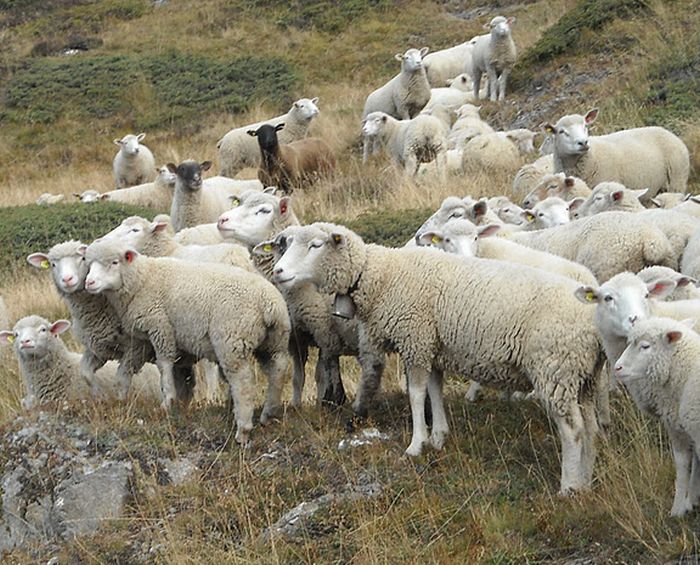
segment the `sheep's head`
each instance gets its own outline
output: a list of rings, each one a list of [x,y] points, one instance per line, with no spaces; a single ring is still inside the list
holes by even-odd
[[[187,160],[177,165],[170,163],[166,165],[169,171],[175,175],[183,189],[191,191],[196,191],[201,189],[202,185],[202,178],[203,172],[209,169],[212,165],[212,161],[206,161],[199,163],[193,160]]]
[[[121,224],[103,236],[101,240],[116,240],[127,246],[140,252],[145,247],[149,240],[156,238],[160,235],[166,233],[169,226],[168,222],[158,221],[151,222],[144,218],[137,216],[134,216],[124,219]]]
[[[528,229],[543,229],[550,228],[566,224],[570,222],[570,208],[571,204],[558,197],[548,197],[535,205],[532,209],[524,210],[522,214],[527,223]],[[577,205],[579,201],[577,200],[573,206]]]
[[[223,239],[235,239],[250,246],[254,246],[269,238],[280,229],[276,227],[285,223],[293,213],[291,207],[291,198],[287,196],[283,197],[278,197],[273,194],[250,190],[245,192],[238,197],[231,196],[232,209],[222,214],[218,219],[217,227]]]
[[[616,182],[602,182],[597,185],[588,197],[582,203],[576,212],[575,217],[591,216],[599,213],[623,208],[631,199],[638,200],[647,194],[648,189],[636,190],[627,189],[624,185]],[[641,203],[636,205],[641,207]]]
[[[155,182],[160,185],[169,187],[170,188],[174,188],[177,178],[177,174],[169,169],[168,165],[164,165],[156,169],[157,176]]]
[[[248,130],[246,134],[257,138],[260,148],[264,150],[271,150],[277,147],[279,144],[277,133],[283,129],[285,125],[284,122],[276,125],[264,124],[260,126],[257,130]]]
[[[102,194],[96,190],[92,190],[87,190],[81,193],[73,193],[73,196],[78,199],[82,203],[89,203],[96,202],[102,200],[108,200],[108,194]]]
[[[51,340],[55,339],[70,328],[71,324],[68,320],[59,320],[52,323],[40,316],[32,315],[20,319],[11,330],[0,331],[0,344],[13,346],[18,356],[26,358],[40,358],[46,355],[51,345]]]
[[[511,25],[516,22],[514,17],[495,16],[488,24],[484,24],[484,28],[490,30],[492,36],[499,37],[504,37],[510,34],[511,30]]]
[[[85,290],[92,294],[97,294],[107,291],[115,291],[121,289],[124,284],[123,272],[136,260],[139,255],[136,251],[118,240],[100,239],[92,243],[86,250],[86,259],[90,269],[85,280]]]
[[[365,117],[362,123],[362,134],[366,137],[372,137],[381,135],[390,119],[390,116],[383,112],[372,112]]]
[[[584,116],[576,114],[564,116],[554,125],[546,123],[543,126],[545,133],[553,136],[555,152],[566,157],[567,155],[578,156],[585,154],[589,149],[589,141],[588,126],[594,123],[598,114],[598,109],[596,108],[591,110]]]
[[[137,135],[131,134],[126,135],[121,139],[114,139],[113,142],[120,147],[122,153],[128,156],[136,156],[140,151],[140,147],[139,143],[145,138],[146,133],[141,133]]]
[[[303,98],[295,101],[290,111],[293,112],[302,119],[299,121],[306,121],[310,120],[319,114],[318,104],[319,100],[318,96],[311,99]]]
[[[462,219],[448,221],[441,230],[428,231],[416,236],[416,245],[421,246],[430,246],[465,257],[473,257],[477,255],[479,238],[492,236],[500,230],[500,226],[493,224],[478,227],[468,220]]]
[[[30,254],[27,258],[29,264],[38,269],[50,271],[54,282],[59,291],[70,294],[84,289],[84,283],[88,270],[85,255],[86,246],[79,241],[72,240],[53,246],[47,254],[39,253]]]
[[[419,50],[412,48],[407,50],[404,54],[396,53],[395,58],[401,62],[401,67],[403,71],[414,72],[423,68],[423,59],[427,54],[430,48],[424,47]]]

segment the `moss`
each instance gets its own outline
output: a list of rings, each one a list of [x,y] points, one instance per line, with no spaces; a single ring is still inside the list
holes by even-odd
[[[131,206],[126,206],[115,203],[98,203],[94,205],[76,204],[63,204],[47,207],[34,205],[6,208],[0,208],[0,263],[5,270],[10,270],[18,264],[23,262],[26,256],[33,252],[46,251],[55,244],[72,239],[77,239],[89,242],[114,228],[125,218],[134,215],[151,217],[161,211]]]
[[[375,243],[387,246],[396,247],[402,246],[415,235],[417,230],[432,213],[431,209],[409,209],[400,211],[386,210],[379,210],[367,212],[355,219],[347,222],[340,220],[335,223],[342,223],[357,233],[368,243]]]

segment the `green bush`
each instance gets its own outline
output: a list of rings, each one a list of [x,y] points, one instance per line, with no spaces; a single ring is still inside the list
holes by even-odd
[[[390,210],[379,210],[366,212],[354,220],[348,221],[337,220],[336,223],[343,224],[357,233],[368,243],[374,243],[392,247],[398,247],[402,246],[415,235],[417,230],[433,212],[431,209],[407,209],[398,211]]]
[[[124,218],[134,215],[138,215],[150,218],[163,211],[104,202],[92,204],[62,204],[46,207],[34,205],[4,208],[0,208],[0,264],[3,270],[8,270],[25,260],[28,254],[39,251],[44,252],[57,243],[73,239],[89,242],[116,227]]]
[[[89,30],[98,31],[106,20],[114,19],[119,20],[131,20],[142,16],[150,9],[151,3],[146,0],[0,0],[0,26],[5,25],[10,26],[27,23],[29,30],[38,36],[44,36],[50,34]]]
[[[644,113],[644,121],[648,125],[674,126],[679,121],[692,119],[700,113],[700,48],[690,52],[683,50],[678,50],[652,70],[650,74],[651,83],[644,102],[648,111]]]
[[[329,33],[338,33],[343,31],[358,18],[370,14],[375,11],[390,8],[397,3],[391,0],[346,0],[342,2],[336,2],[328,0],[294,0],[290,2],[284,2],[280,3],[284,10],[277,19],[277,24],[284,27],[295,27],[299,29],[307,29],[312,28]]]
[[[67,113],[86,118],[103,118],[117,114],[137,122],[143,127],[157,127],[178,122],[186,122],[212,111],[240,112],[247,107],[249,100],[263,97],[274,102],[288,101],[288,93],[297,80],[296,72],[285,62],[278,58],[244,57],[226,61],[177,52],[170,52],[158,55],[103,55],[61,59],[46,59],[34,61],[29,67],[16,73],[9,82],[4,96],[8,109],[6,116],[18,122],[51,123],[60,115]]]

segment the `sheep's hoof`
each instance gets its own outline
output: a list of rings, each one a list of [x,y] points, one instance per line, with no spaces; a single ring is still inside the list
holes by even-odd
[[[242,430],[239,428],[235,435],[235,439],[238,444],[243,448],[249,448],[251,444],[250,441],[250,432],[246,430]]]
[[[281,405],[269,408],[264,408],[262,412],[260,417],[260,421],[261,425],[265,425],[269,423],[272,418],[280,419],[282,411]]]
[[[405,455],[406,455],[410,457],[416,457],[421,455],[422,451],[422,445],[418,444],[418,445],[411,444],[405,451]]]
[[[433,431],[431,435],[431,444],[434,448],[438,450],[442,450],[444,446],[445,441],[448,435],[448,432]]]

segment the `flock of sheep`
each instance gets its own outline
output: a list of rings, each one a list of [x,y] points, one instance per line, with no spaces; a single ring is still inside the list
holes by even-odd
[[[569,115],[544,126],[547,135],[538,160],[513,172],[513,194],[486,200],[454,196],[445,200],[402,249],[368,244],[344,226],[322,223],[302,225],[294,214],[290,192],[333,170],[336,160],[322,139],[306,138],[319,99],[300,99],[283,116],[231,130],[218,142],[222,176],[202,179],[211,162],[186,161],[156,169],[151,152],[140,143],[144,135],[123,137],[113,164],[117,190],[101,194],[91,191],[78,195],[84,203],[104,199],[171,209],[170,217],[130,218],[88,246],[73,240],[27,257],[30,265],[47,272],[71,312],[73,333],[85,348],[82,356],[69,352],[58,337],[72,324],[30,316],[0,334],[0,342],[14,344],[27,393],[22,405],[86,396],[125,398],[129,393],[159,400],[164,408],[193,397],[195,362],[206,361],[206,377],[196,386],[210,386],[223,376],[234,402],[238,442],[246,444],[253,426],[253,361],[257,362],[269,381],[260,423],[279,413],[289,358],[292,362],[293,406],[301,404],[309,347],[319,348],[315,374],[317,400],[340,404],[346,401],[339,356],[356,356],[362,376],[352,409],[366,416],[378,392],[387,354],[398,353],[405,369],[414,430],[406,454],[419,455],[426,444],[441,450],[449,431],[441,394],[445,372],[473,380],[467,399],[476,400],[481,384],[540,401],[557,426],[562,451],[560,491],[564,494],[590,486],[596,457],[596,436],[612,424],[608,393],[622,383],[641,409],[661,419],[670,437],[677,473],[672,515],[684,515],[700,500],[700,388],[694,383],[700,373],[700,295],[700,204],[686,195],[690,153],[680,139],[661,127],[644,127],[594,137],[587,132],[599,111]],[[488,33],[436,54],[412,48],[400,55],[401,73],[367,97],[363,115],[364,159],[382,147],[410,176],[435,161],[440,175],[510,165],[512,155],[533,151],[533,131],[496,132],[477,115],[482,73],[487,75],[490,100],[503,100],[515,53],[509,18],[493,18]],[[259,180],[229,179],[246,166],[259,166]],[[425,419],[426,400],[433,411],[430,434]]]

